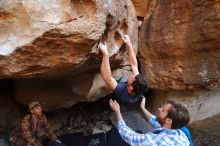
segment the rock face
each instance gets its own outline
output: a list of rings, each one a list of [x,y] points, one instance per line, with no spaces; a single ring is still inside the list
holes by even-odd
[[[2,0],[0,4],[0,78],[4,79],[8,78],[12,79],[16,79],[15,84],[16,91],[15,95],[17,101],[26,104],[34,100],[39,100],[45,103],[48,109],[63,107],[68,107],[79,101],[92,101],[108,93],[99,74],[102,55],[99,52],[97,46],[100,41],[106,41],[111,55],[111,64],[113,69],[122,68],[127,65],[127,53],[120,35],[127,34],[131,36],[134,49],[137,53],[138,37],[138,31],[137,20],[134,7],[129,0],[121,1],[112,0],[108,1],[100,0],[50,0],[46,1],[24,0]],[[122,72],[129,72],[125,70],[121,72],[116,70],[116,77],[121,75]]]
[[[138,17],[145,17],[146,13],[147,14],[151,0],[131,0],[136,10],[136,13]]]
[[[25,78],[58,76],[71,72],[71,74],[85,72],[87,68],[81,69],[77,69],[95,53],[97,52],[97,44],[101,40],[106,41],[113,56],[122,45],[119,31],[122,34],[128,34],[133,36],[134,48],[137,49],[137,31],[135,15],[133,12],[133,7],[129,1],[115,1],[85,0],[80,1],[74,0],[62,0],[36,1],[32,0],[28,1],[7,1],[5,0],[0,2],[1,12],[0,23],[2,27],[0,33],[1,38],[0,42],[1,48],[0,52],[1,56],[0,63],[1,68],[0,73],[0,78]]]
[[[193,0],[191,1],[187,0],[185,1],[155,0],[151,2],[150,9],[142,25],[139,35],[139,50],[140,60],[142,64],[142,70],[149,82],[150,87],[159,90],[168,90],[172,89],[179,90],[186,90],[188,89],[193,90],[206,88],[211,89],[220,87],[220,20],[220,1],[216,1],[212,0],[208,1],[203,0],[201,1]]]
[[[220,132],[219,134],[220,128],[220,116],[219,114],[214,117],[210,118],[207,118],[209,119],[194,122],[191,124],[190,125],[190,129],[192,138],[194,145],[198,146],[213,145],[219,145],[220,141],[219,142]]]

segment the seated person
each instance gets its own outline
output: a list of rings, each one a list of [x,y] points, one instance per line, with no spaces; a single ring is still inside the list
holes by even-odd
[[[42,106],[38,101],[34,101],[29,104],[29,109],[30,113],[25,116],[22,120],[21,123],[18,124],[12,132],[10,136],[10,139],[12,146],[43,146],[40,141],[38,137],[38,133],[40,130],[40,128],[42,128],[47,136],[49,138],[54,141],[61,143],[57,138],[53,131],[49,126],[49,124],[46,117],[42,112]]]

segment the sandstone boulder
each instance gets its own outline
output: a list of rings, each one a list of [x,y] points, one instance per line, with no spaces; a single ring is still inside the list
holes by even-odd
[[[46,1],[24,0],[2,0],[0,4],[0,79],[15,79],[15,99],[21,103],[26,104],[34,100],[39,100],[45,104],[46,109],[54,109],[62,107],[69,107],[79,101],[93,101],[109,93],[100,75],[100,71],[101,55],[97,47],[100,41],[106,41],[108,46],[111,57],[111,66],[115,73],[114,77],[118,77],[123,73],[129,73],[126,68],[124,71],[116,70],[128,66],[127,53],[122,41],[121,36],[125,34],[132,36],[131,38],[135,52],[137,52],[138,38],[138,28],[135,10],[130,0],[121,1],[113,0],[108,1],[100,0],[50,0]]]
[[[0,12],[0,25],[2,26],[0,30],[0,47],[1,45],[0,54],[1,55],[0,62],[0,78],[27,78],[42,77],[61,76],[70,73],[72,75],[78,73],[82,73],[90,69],[86,67],[80,68],[81,65],[92,57],[98,52],[97,45],[101,40],[106,41],[112,56],[124,45],[119,35],[127,34],[131,35],[134,48],[137,49],[137,31],[135,11],[130,1],[117,1],[113,0],[108,2],[100,0],[61,0],[37,1],[33,0],[25,1],[2,0],[0,4],[1,11]],[[97,62],[90,62],[90,64],[96,64],[92,67],[98,67]],[[124,61],[121,56],[119,60]]]
[[[219,22],[220,14],[220,1],[209,1],[201,0],[203,1],[191,0],[181,1],[159,0],[153,0],[151,3],[150,9],[147,16],[146,16],[139,33],[139,53],[142,66],[142,70],[149,82],[150,87],[159,90],[168,90],[172,89],[179,90],[183,90],[188,89],[192,90],[208,88],[206,89],[212,89],[220,87],[220,26],[220,20]]]

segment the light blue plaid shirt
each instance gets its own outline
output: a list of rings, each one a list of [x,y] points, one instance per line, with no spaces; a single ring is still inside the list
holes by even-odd
[[[150,120],[150,122],[155,129],[154,128],[153,132],[149,132],[145,134],[140,134],[136,132],[128,127],[127,126],[123,120],[120,120],[118,123],[118,129],[121,136],[124,140],[132,146],[189,146],[190,144],[188,139],[184,132],[178,129],[177,130],[171,129],[162,128],[158,121],[157,121],[155,116],[153,116]]]

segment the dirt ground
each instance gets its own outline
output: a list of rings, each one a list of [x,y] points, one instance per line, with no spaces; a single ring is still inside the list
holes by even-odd
[[[191,132],[191,136],[193,140],[194,145],[197,146],[220,146],[220,114],[219,114],[214,117],[208,119],[195,122],[191,123],[189,127]]]

